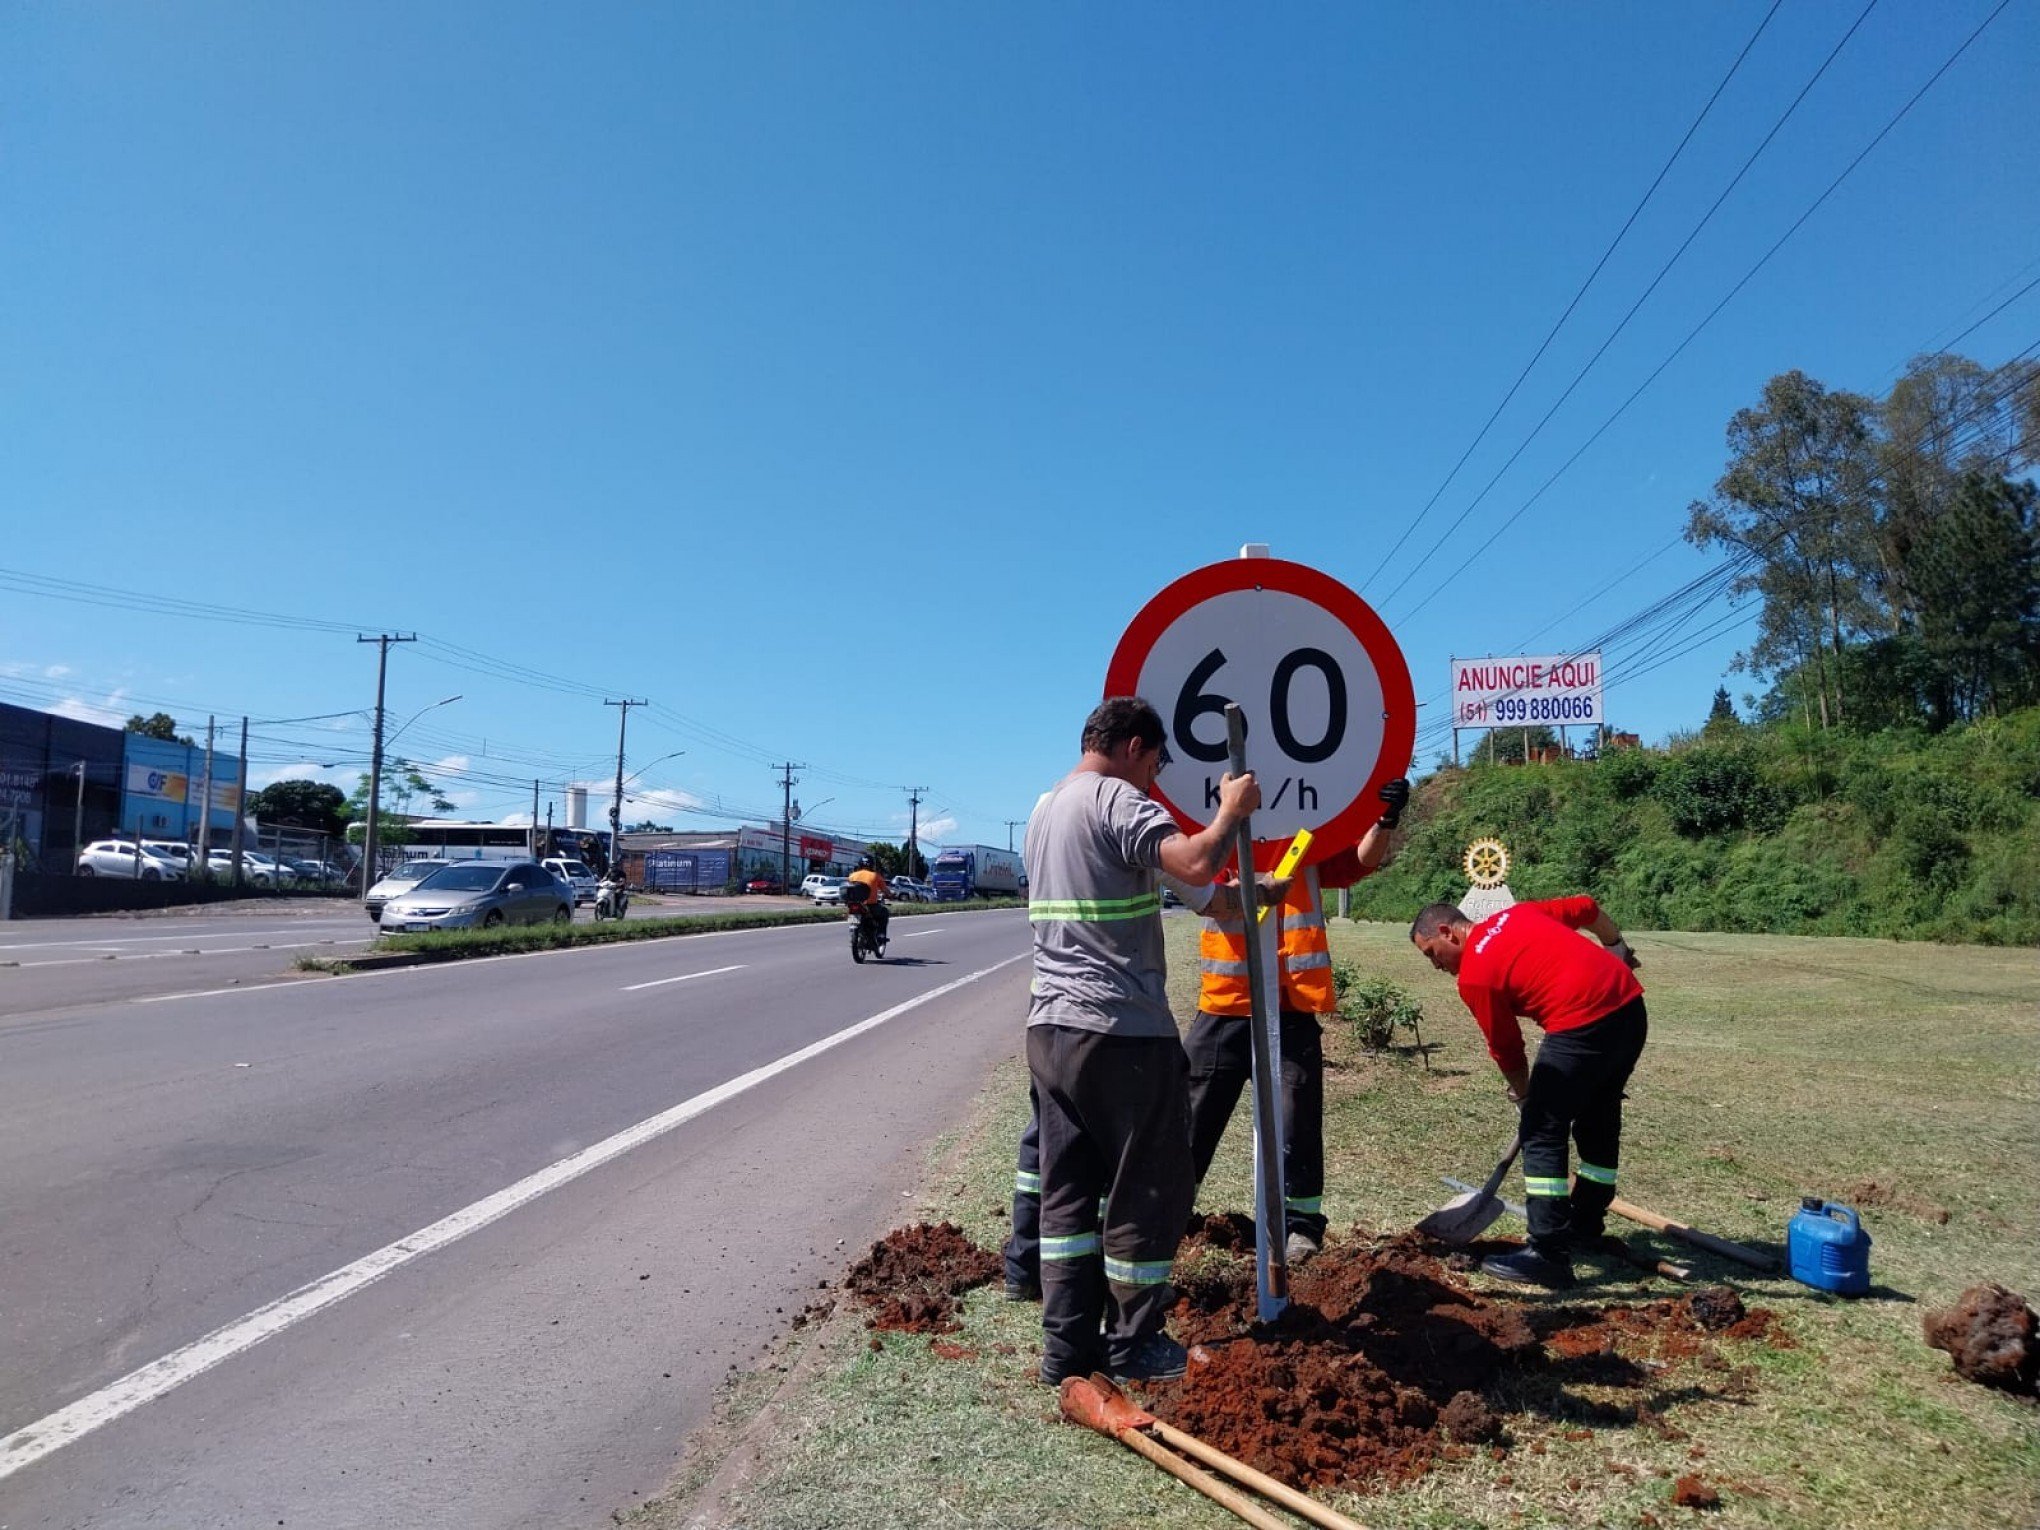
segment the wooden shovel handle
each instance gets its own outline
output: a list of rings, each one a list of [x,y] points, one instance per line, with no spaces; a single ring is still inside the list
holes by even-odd
[[[1258,1530],[1290,1530],[1283,1522],[1253,1504],[1231,1488],[1178,1456],[1138,1430],[1128,1429],[1119,1433],[1117,1438],[1156,1465],[1221,1505]]]
[[[1326,1530],[1367,1530],[1364,1525],[1317,1502],[1306,1495],[1193,1437],[1157,1420],[1153,1430],[1163,1442],[1227,1474],[1263,1496]]]
[[[1706,1233],[1616,1197],[1608,1208],[1613,1213],[1644,1226],[1668,1233],[1686,1242],[1764,1272],[1775,1272],[1777,1265],[1775,1260],[1744,1245]]]

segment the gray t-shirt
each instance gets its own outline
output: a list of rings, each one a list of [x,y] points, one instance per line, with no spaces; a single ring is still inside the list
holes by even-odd
[[[1035,960],[1028,1025],[1052,1025],[1124,1036],[1176,1037],[1178,1032],[1167,1002],[1159,884],[1160,844],[1180,830],[1166,810],[1129,783],[1088,771],[1077,771],[1053,788],[1029,819],[1025,848]]]

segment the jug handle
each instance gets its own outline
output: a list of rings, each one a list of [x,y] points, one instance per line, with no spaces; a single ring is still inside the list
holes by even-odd
[[[1836,1203],[1826,1203],[1823,1208],[1824,1214],[1830,1217],[1840,1217],[1852,1232],[1860,1232],[1860,1216],[1854,1208]]]

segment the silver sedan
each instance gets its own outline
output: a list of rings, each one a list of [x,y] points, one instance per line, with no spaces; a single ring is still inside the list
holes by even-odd
[[[421,933],[431,930],[572,921],[573,890],[536,863],[461,862],[442,866],[413,887],[389,899],[382,908],[380,926],[385,933]]]

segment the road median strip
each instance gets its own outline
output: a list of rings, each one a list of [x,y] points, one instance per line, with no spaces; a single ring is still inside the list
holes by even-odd
[[[584,925],[560,924],[447,931],[383,936],[374,950],[353,956],[303,957],[297,963],[300,970],[339,973],[358,973],[450,961],[761,928],[838,923],[845,917],[840,909],[822,907],[616,921]],[[996,899],[926,906],[900,905],[893,908],[895,918],[1024,907],[1017,899]]]

